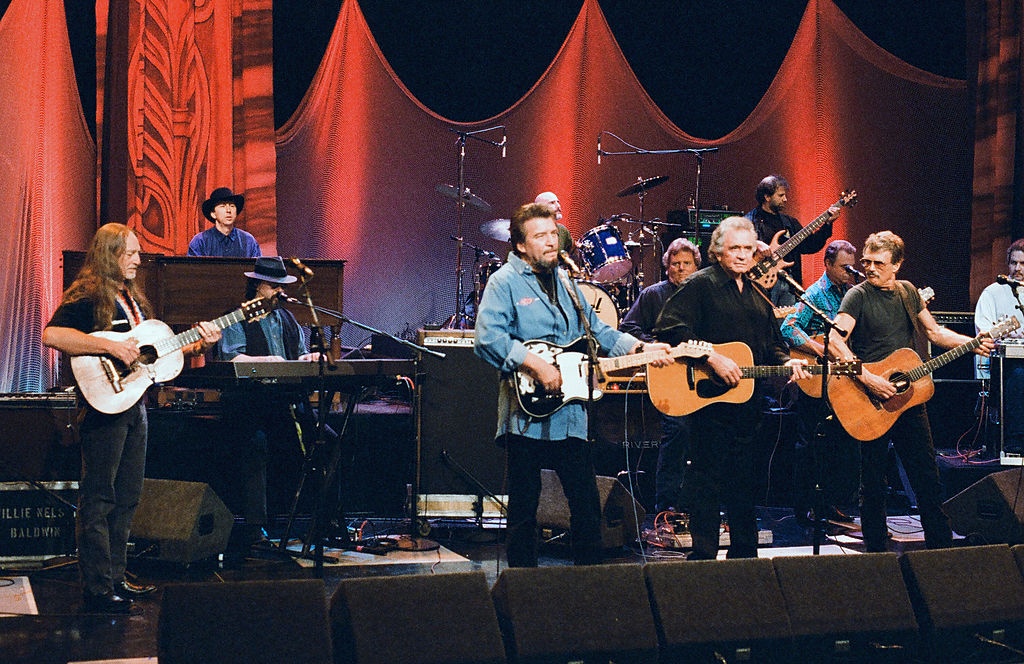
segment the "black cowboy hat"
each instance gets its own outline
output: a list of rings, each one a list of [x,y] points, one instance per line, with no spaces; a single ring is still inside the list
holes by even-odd
[[[298,278],[292,275],[288,275],[282,257],[274,256],[276,257],[260,257],[256,259],[254,271],[243,273],[248,277],[264,281],[282,284],[294,283]]]
[[[203,214],[208,220],[213,221],[212,214],[214,208],[220,203],[229,201],[234,203],[237,209],[237,213],[241,213],[244,207],[244,196],[240,194],[235,195],[229,187],[219,187],[212,192],[207,200],[203,202],[202,207]]]

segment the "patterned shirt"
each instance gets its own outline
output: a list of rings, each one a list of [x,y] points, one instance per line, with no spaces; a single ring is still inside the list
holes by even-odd
[[[791,347],[798,347],[809,341],[811,336],[824,332],[824,325],[820,318],[808,307],[801,301],[796,304],[796,310],[786,316],[781,325],[782,334]],[[829,279],[828,275],[823,273],[821,277],[807,289],[805,297],[816,307],[834,320],[837,314],[844,295],[848,288],[845,284],[835,284]]]

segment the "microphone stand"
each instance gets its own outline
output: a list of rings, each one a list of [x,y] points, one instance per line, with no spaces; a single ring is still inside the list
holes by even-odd
[[[822,360],[821,387],[822,393],[819,406],[819,420],[815,429],[814,446],[811,457],[814,468],[814,514],[812,532],[812,555],[819,555],[824,531],[824,494],[821,484],[820,448],[826,437],[825,426],[827,421],[833,417],[827,391],[827,382],[830,358],[829,354],[831,330],[838,330],[844,337],[845,334],[827,314],[813,304],[806,296],[806,290],[784,268],[778,271],[794,290],[799,300],[821,320],[824,326],[824,339]]]

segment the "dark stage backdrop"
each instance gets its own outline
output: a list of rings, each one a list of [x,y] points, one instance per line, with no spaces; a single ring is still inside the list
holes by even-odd
[[[809,1],[789,51],[766,94],[739,127],[718,140],[699,140],[675,127],[644,92],[624,58],[596,1],[587,0],[555,59],[536,85],[508,110],[482,122],[454,124],[425,107],[401,84],[376,45],[356,1],[343,5],[325,57],[302,104],[278,134],[278,246],[281,253],[347,259],[346,314],[395,333],[445,319],[455,310],[455,247],[449,236],[458,232],[456,205],[433,191],[438,183],[455,183],[457,156],[455,129],[472,131],[505,124],[509,147],[504,160],[497,148],[471,141],[466,145],[465,185],[494,206],[488,213],[466,208],[461,229],[467,240],[503,255],[508,248],[478,233],[478,226],[491,217],[503,217],[541,191],[554,190],[562,200],[566,224],[577,238],[600,220],[622,212],[639,215],[636,198],[616,198],[615,193],[640,177],[668,174],[670,181],[648,193],[644,215],[663,218],[668,210],[687,206],[695,192],[695,159],[690,155],[607,156],[597,164],[597,135],[606,130],[601,147],[608,152],[626,151],[628,144],[649,150],[700,147],[720,148],[703,161],[702,203],[744,211],[754,206],[753,187],[766,173],[784,173],[793,185],[789,211],[806,223],[837,199],[843,188],[857,188],[861,202],[836,224],[836,235],[860,244],[868,233],[888,227],[908,240],[908,258],[901,275],[937,291],[935,309],[967,308],[971,140],[965,82],[924,73],[871,43],[829,0]],[[806,262],[804,281],[812,280],[822,268],[820,255]],[[636,227],[620,222],[623,237]],[[720,98],[707,111],[730,102]],[[500,141],[500,130],[486,136]]]
[[[695,162],[691,155],[610,156],[596,164],[598,132],[605,131],[604,150],[718,147],[703,163],[702,202],[743,211],[753,206],[753,187],[765,173],[782,172],[793,183],[790,210],[806,223],[848,188],[857,188],[861,202],[836,225],[836,235],[859,244],[869,232],[889,227],[909,240],[908,260],[901,275],[937,290],[935,309],[967,308],[971,119],[965,82],[919,71],[871,42],[828,0],[810,0],[768,91],[736,128],[717,140],[699,140],[674,125],[642,88],[613,37],[597,0],[587,0],[550,65],[526,94],[488,120],[458,125],[418,101],[395,74],[378,47],[355,0],[345,0],[315,78],[295,113],[275,134],[272,112],[271,0],[99,1],[96,53],[103,79],[97,102],[104,179],[97,188],[97,151],[77,98],[63,1],[14,0],[0,21],[0,155],[7,177],[0,179],[0,245],[6,249],[0,341],[4,346],[0,391],[38,390],[53,384],[55,357],[40,350],[39,333],[60,297],[59,250],[82,248],[98,222],[123,218],[138,229],[148,251],[179,245],[197,224],[194,203],[226,180],[254,195],[243,219],[266,246],[287,255],[346,259],[346,314],[395,333],[444,320],[455,309],[455,204],[433,190],[456,179],[456,129],[475,130],[505,124],[509,153],[472,141],[466,146],[466,185],[494,206],[488,213],[467,209],[462,230],[467,240],[502,255],[506,248],[478,233],[479,225],[550,189],[561,195],[570,229],[577,238],[603,218],[622,212],[638,216],[637,199],[613,196],[638,177],[671,176],[645,199],[648,219],[689,204],[694,192]],[[726,84],[701,105],[708,116],[732,114],[747,103],[732,99]],[[172,211],[143,225],[136,207]],[[805,282],[821,271],[820,257],[805,262]],[[742,52],[751,34],[722,34]],[[549,35],[542,25],[515,47]],[[146,48],[129,51],[142,30]],[[129,20],[143,6],[147,21]],[[692,48],[674,57],[699,57]],[[464,266],[469,287],[471,253]],[[636,227],[621,224],[623,237]],[[203,104],[215,112],[194,113]],[[347,343],[363,336],[351,330]]]

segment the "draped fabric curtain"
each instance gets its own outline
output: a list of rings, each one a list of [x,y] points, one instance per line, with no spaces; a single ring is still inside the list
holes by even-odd
[[[64,249],[84,249],[95,225],[94,148],[82,111],[72,63],[63,3],[59,0],[14,0],[0,21],[0,133],[0,216],[0,253],[5,259],[0,272],[0,358],[0,391],[38,391],[55,383],[55,354],[42,350],[41,333],[62,292],[60,251]]]
[[[534,87],[506,112],[484,121],[466,124],[450,122],[427,109],[399,81],[374,42],[355,0],[344,2],[324,59],[302,104],[278,136],[278,241],[283,254],[347,259],[345,313],[362,322],[397,333],[444,320],[455,311],[456,265],[454,235],[503,257],[509,247],[478,232],[482,221],[507,217],[516,206],[549,189],[561,196],[566,224],[577,239],[603,219],[622,213],[640,217],[638,198],[614,195],[640,177],[669,175],[669,181],[647,193],[643,211],[645,218],[665,218],[668,211],[687,206],[696,189],[696,159],[690,154],[607,156],[597,163],[597,135],[605,130],[634,146],[650,150],[717,146],[702,162],[701,205],[724,205],[741,212],[754,206],[754,187],[765,174],[782,173],[791,181],[790,211],[806,224],[837,199],[844,188],[857,188],[861,202],[836,225],[836,235],[859,244],[870,232],[888,227],[908,240],[908,263],[902,274],[936,289],[938,308],[966,308],[969,243],[970,143],[965,82],[932,75],[905,64],[870,41],[828,0],[810,0],[787,57],[762,101],[741,125],[724,137],[707,141],[688,135],[665,117],[642,89],[617,45],[596,0],[587,0],[556,58]],[[486,212],[467,207],[460,219],[454,202],[434,192],[437,184],[455,184],[458,174],[457,136],[450,130],[473,131],[504,124],[508,139],[507,157],[494,147],[469,139],[463,165],[466,186],[493,206]],[[467,289],[471,288],[475,254],[469,250],[461,265]],[[617,221],[621,237],[639,239],[640,224]],[[624,143],[604,133],[601,148],[609,152],[629,151]],[[813,280],[821,271],[821,259],[806,261],[804,281]],[[709,114],[729,99],[704,100]],[[355,331],[344,340],[355,343],[362,335]],[[500,130],[484,136],[500,141]]]
[[[971,272],[972,302],[997,274],[1005,272],[1007,266],[1005,250],[1011,241],[1024,235],[1024,114],[1021,107],[1024,76],[1020,68],[1024,54],[1024,11],[1019,0],[976,0],[970,13],[978,18],[971,42],[971,58],[974,70],[975,119],[973,185]]]

